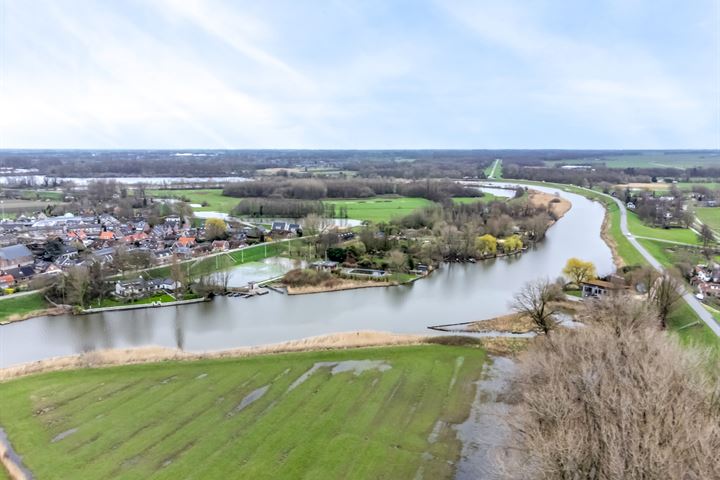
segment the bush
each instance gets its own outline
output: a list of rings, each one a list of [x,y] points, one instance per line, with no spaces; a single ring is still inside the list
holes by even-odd
[[[283,283],[292,287],[315,286],[323,285],[328,287],[336,285],[340,280],[331,273],[326,271],[319,271],[311,269],[295,269],[286,273],[283,279]]]
[[[473,337],[458,335],[448,335],[444,336],[428,337],[427,343],[434,344],[444,345],[449,346],[482,346],[482,341],[478,338]]]

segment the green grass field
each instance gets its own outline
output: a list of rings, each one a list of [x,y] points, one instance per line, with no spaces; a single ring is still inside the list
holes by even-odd
[[[212,211],[226,213],[230,213],[233,208],[240,202],[239,198],[224,196],[221,189],[191,189],[177,190],[169,189],[167,190],[159,189],[148,190],[148,194],[157,198],[177,198],[175,199],[187,198],[189,203],[202,204],[205,202],[209,205],[201,207],[194,208],[193,211]]]
[[[503,178],[502,173],[502,160],[499,161],[497,167],[494,172],[493,172],[493,168],[495,165],[495,161],[493,160],[489,165],[489,166],[485,168],[484,173],[488,178],[491,173],[495,173],[494,174],[492,179],[501,179]]]
[[[467,204],[479,202],[505,201],[509,198],[497,196],[490,193],[484,193],[482,197],[452,197],[453,203],[458,204]]]
[[[197,260],[193,260],[182,263],[184,269],[191,269],[190,273],[195,276],[203,275],[235,266],[251,262],[255,262],[270,257],[276,256],[287,253],[289,249],[302,243],[303,239],[299,238],[286,242],[275,242],[250,246],[240,250],[231,252],[224,255],[217,255]],[[143,273],[153,278],[165,278],[170,276],[171,265],[166,265],[147,270]],[[137,272],[128,272],[124,278],[137,278]]]
[[[0,299],[0,321],[4,320],[11,316],[16,314],[20,315],[48,308],[48,303],[44,298],[42,293],[33,293],[35,294],[25,295],[14,298],[6,298]]]
[[[680,299],[668,318],[668,328],[676,333],[683,344],[690,345],[703,349],[708,349],[715,355],[720,356],[720,339],[701,321],[685,301]],[[714,315],[716,319],[720,320],[719,316]]]
[[[387,222],[394,218],[404,216],[419,208],[434,204],[429,200],[421,198],[401,197],[394,198],[376,197],[367,199],[332,199],[322,201],[326,204],[334,204],[337,213],[340,207],[347,207],[348,217],[352,219],[374,222]]]
[[[720,232],[720,208],[706,207],[696,208],[695,213],[700,221],[706,224],[712,229],[716,231]]]
[[[481,377],[486,354],[478,348],[437,345],[302,353],[219,360],[175,362],[48,373],[0,384],[0,422],[23,461],[38,479],[183,478],[339,478],[348,479],[385,478],[389,479],[412,478],[421,470],[425,478],[450,478],[461,447],[452,425],[465,421],[474,395],[473,382]],[[332,366],[320,366],[300,384],[299,380],[318,362],[342,362],[357,360],[375,361],[375,368],[331,374]]]
[[[690,244],[699,246],[700,242],[697,234],[690,229],[682,228],[672,228],[668,229],[652,227],[647,225],[634,213],[628,211],[628,228],[633,235]]]

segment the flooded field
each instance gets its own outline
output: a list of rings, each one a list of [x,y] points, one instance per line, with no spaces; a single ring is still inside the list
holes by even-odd
[[[485,354],[480,348],[433,345],[302,353],[235,359],[159,363],[36,375],[0,384],[0,421],[14,450],[22,454],[22,463],[38,479],[78,478],[78,471],[87,479],[133,478],[184,479],[190,470],[196,478],[267,478],[270,471],[274,478],[412,478],[425,479],[452,478],[465,447],[455,429],[466,420],[476,398],[475,383],[484,377]]]

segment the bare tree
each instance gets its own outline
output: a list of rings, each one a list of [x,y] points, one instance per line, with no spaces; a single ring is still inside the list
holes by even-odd
[[[515,464],[508,464],[506,469],[519,478],[568,479],[654,478],[693,479],[720,478],[720,463],[716,460],[720,447],[720,386],[705,375],[712,371],[717,372],[720,364],[679,346],[676,340],[654,328],[657,321],[652,312],[632,303],[630,296],[599,300],[590,314],[588,327],[560,333],[533,343],[521,359],[514,387],[519,403],[513,412],[516,439],[522,453]],[[636,321],[625,322],[627,315],[634,316]]]
[[[547,279],[541,279],[536,281],[526,283],[520,292],[516,294],[512,303],[512,308],[521,315],[525,315],[531,319],[538,329],[547,335],[555,326],[555,322],[553,316],[557,311],[551,306],[551,302],[558,299],[559,295],[557,285],[551,282]]]
[[[703,247],[706,249],[714,242],[715,238],[714,234],[711,228],[706,224],[702,224],[700,232],[700,238],[703,244]]]
[[[74,305],[77,305],[84,308],[87,295],[90,288],[90,276],[87,268],[80,266],[74,266],[67,271],[67,279],[65,283],[66,294],[67,301]]]
[[[684,287],[683,283],[670,273],[666,273],[656,279],[649,292],[649,298],[655,305],[658,311],[661,329],[667,328],[667,318],[676,302],[681,298],[684,291]]]

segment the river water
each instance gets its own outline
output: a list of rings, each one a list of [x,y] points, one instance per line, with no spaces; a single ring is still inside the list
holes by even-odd
[[[479,320],[508,312],[511,299],[524,282],[542,277],[557,278],[570,256],[592,261],[601,275],[613,271],[611,252],[599,236],[604,212],[601,205],[574,194],[562,192],[573,203],[573,208],[549,230],[545,240],[520,257],[492,260],[475,264],[452,264],[444,266],[429,277],[409,285],[387,288],[376,288],[298,296],[286,296],[274,292],[264,296],[246,299],[221,297],[206,303],[183,306],[73,316],[41,317],[0,327],[0,367],[52,357],[108,348],[124,348],[156,345],[181,348],[192,351],[214,350],[279,342],[328,333],[361,330],[378,330],[402,333],[427,333],[426,326]],[[264,275],[282,274],[292,264],[257,265],[263,275],[247,271],[234,273],[238,283]],[[554,189],[532,187],[553,193]]]

